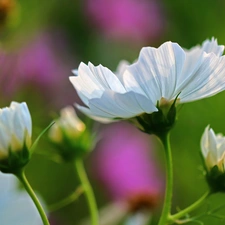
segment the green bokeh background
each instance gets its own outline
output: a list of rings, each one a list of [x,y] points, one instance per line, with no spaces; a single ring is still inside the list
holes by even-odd
[[[90,61],[96,64],[100,63],[114,70],[121,59],[132,61],[136,59],[142,46],[138,43],[132,44],[107,39],[89,25],[83,13],[83,1],[69,0],[60,1],[26,0],[21,0],[17,2],[17,11],[15,16],[0,32],[1,47],[11,50],[25,44],[30,38],[41,30],[51,28],[59,28],[67,36],[69,48],[67,50],[74,60],[74,64],[72,69],[77,67],[80,61],[86,62]],[[210,124],[216,133],[220,132],[225,134],[225,93],[221,93],[213,97],[184,105],[179,109],[179,119],[171,134],[172,150],[174,161],[174,191],[173,212],[178,208],[183,208],[197,199],[208,189],[204,180],[202,163],[200,155],[200,138],[206,126]],[[160,0],[166,21],[165,30],[158,40],[148,43],[156,47],[168,40],[178,42],[181,46],[188,48],[201,43],[208,38],[214,37],[218,39],[219,44],[225,44],[225,1],[221,0],[188,0],[178,1]],[[39,154],[34,154],[26,170],[27,175],[33,187],[40,192],[48,204],[53,203],[71,193],[78,184],[73,164],[58,164]],[[58,108],[51,107],[44,99],[40,99],[38,93],[24,91],[7,100],[2,95],[0,101],[1,106],[8,105],[11,100],[27,101],[33,120],[34,138],[52,121],[52,113],[58,113]],[[53,213],[53,217],[60,224],[66,225],[79,224],[79,219],[88,216],[88,212],[84,197],[82,195],[77,201],[70,205]],[[225,195],[218,194],[210,197],[209,202],[196,211],[196,214],[206,212],[207,208],[212,209],[224,203]],[[200,218],[206,225],[223,225],[225,221],[209,216],[204,216]],[[50,151],[52,147],[47,142],[46,134],[40,141],[37,152]],[[99,206],[103,206],[107,201],[100,191],[97,184],[93,182]],[[157,152],[160,163],[164,166],[163,151],[158,143],[159,148]],[[225,216],[225,207],[217,213]],[[86,159],[87,169],[89,166],[89,158]],[[66,89],[63,94],[66,100]]]

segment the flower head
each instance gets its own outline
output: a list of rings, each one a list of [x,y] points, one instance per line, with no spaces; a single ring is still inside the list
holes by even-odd
[[[60,113],[60,117],[56,120],[54,125],[50,128],[49,133],[49,138],[53,144],[57,146],[59,148],[59,152],[62,157],[66,160],[68,160],[85,153],[83,152],[90,151],[92,148],[92,141],[88,140],[87,139],[89,134],[84,123],[78,118],[75,111],[73,107],[69,106],[68,106],[64,108],[63,108]]]
[[[206,177],[209,184],[213,191],[225,191],[225,137],[220,134],[215,134],[213,130],[213,129],[208,126],[207,126],[202,136],[201,141],[201,150],[205,165],[207,173]]]
[[[225,57],[221,56],[225,46],[219,46],[216,40],[212,39],[211,41],[206,40],[201,47],[197,46],[189,50],[182,49],[177,43],[170,42],[166,42],[158,48],[148,47],[142,48],[138,60],[133,64],[124,68],[117,74],[113,73],[107,68],[100,65],[96,67],[90,63],[87,64],[81,63],[77,71],[73,71],[76,76],[70,77],[71,82],[76,89],[78,94],[86,106],[78,106],[79,109],[86,114],[98,120],[105,121],[111,121],[115,119],[126,119],[139,116],[145,114],[150,114],[160,111],[161,114],[159,120],[169,124],[175,120],[176,113],[173,108],[169,119],[166,113],[170,112],[171,106],[177,103],[182,103],[189,102],[212,96],[225,89]],[[143,123],[147,122],[146,117]]]
[[[32,126],[31,117],[27,106],[25,102],[21,103],[11,102],[10,107],[7,107],[0,109],[0,170],[7,172],[8,170],[12,170],[23,166],[28,162],[30,155],[29,151],[31,146],[31,142]]]

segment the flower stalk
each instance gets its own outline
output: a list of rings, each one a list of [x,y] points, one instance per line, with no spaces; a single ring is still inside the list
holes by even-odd
[[[199,207],[204,201],[212,192],[211,191],[207,191],[204,195],[195,202],[186,208],[177,213],[173,215],[171,215],[172,194],[173,190],[173,165],[171,149],[170,142],[170,134],[169,132],[165,132],[158,136],[162,142],[163,145],[165,150],[166,160],[166,188],[164,201],[162,213],[158,225],[163,225],[172,223],[177,220],[185,216],[185,215]]]
[[[82,187],[78,187],[73,193],[64,199],[56,203],[49,206],[48,209],[51,213],[52,212],[56,211],[70,204],[75,201],[80,197],[83,192],[84,191]]]
[[[21,169],[14,173],[14,174],[20,181],[23,185],[25,189],[33,201],[41,217],[43,224],[44,225],[50,225],[50,224],[43,208],[37,197],[34,192],[27,179],[24,172],[24,169]]]
[[[167,224],[168,218],[170,218],[171,204],[172,199],[173,183],[173,167],[171,150],[170,143],[170,133],[168,132],[161,134],[159,137],[162,142],[163,146],[164,144],[166,159],[166,188],[164,200],[163,208],[159,223],[157,224],[159,225],[163,225]]]
[[[83,162],[81,158],[77,158],[76,160],[75,158],[75,167],[82,185],[87,201],[88,204],[91,217],[91,225],[98,225],[99,223],[98,213],[97,206],[93,191],[84,168]]]

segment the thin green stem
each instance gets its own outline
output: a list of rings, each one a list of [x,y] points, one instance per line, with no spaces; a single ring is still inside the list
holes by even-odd
[[[99,223],[98,213],[97,206],[93,191],[88,179],[87,174],[86,174],[82,159],[76,159],[75,162],[76,171],[77,171],[79,177],[85,194],[88,204],[91,217],[91,224],[94,225],[98,225]]]
[[[200,206],[201,206],[204,201],[211,193],[210,191],[207,191],[204,195],[195,202],[186,208],[173,215],[170,216],[169,219],[171,222],[181,218],[182,217],[183,217],[189,213],[190,212],[194,210]]]
[[[172,199],[173,177],[173,167],[171,150],[170,143],[170,136],[169,132],[159,136],[163,144],[165,149],[166,161],[166,189],[165,193],[164,202],[162,213],[158,225],[166,225],[169,217],[170,217],[171,203]]]
[[[42,221],[44,225],[50,225],[50,224],[47,217],[41,204],[35,194],[26,177],[23,169],[20,170],[13,174],[20,180],[20,181],[23,185],[25,189],[30,196],[34,203],[41,217]]]
[[[49,206],[48,207],[49,212],[51,212],[59,210],[59,209],[64,207],[70,204],[76,200],[78,199],[78,198],[83,192],[84,191],[82,187],[78,187],[71,195],[60,201]]]

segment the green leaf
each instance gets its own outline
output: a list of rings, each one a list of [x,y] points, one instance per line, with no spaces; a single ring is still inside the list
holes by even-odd
[[[37,145],[40,139],[43,135],[44,133],[45,135],[46,131],[47,131],[51,128],[50,127],[56,122],[54,121],[50,123],[39,135],[34,142],[30,150],[30,151],[32,154]]]

